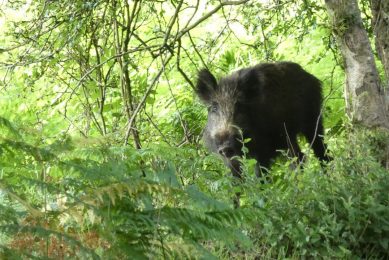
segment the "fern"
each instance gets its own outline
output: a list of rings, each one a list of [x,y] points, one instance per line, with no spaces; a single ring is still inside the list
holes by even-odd
[[[29,141],[34,139],[26,133],[20,139],[16,133],[8,132],[0,137],[0,258],[93,258],[112,259],[132,257],[138,259],[205,258],[268,258],[335,257],[346,258],[359,257],[386,258],[387,254],[389,230],[387,219],[389,207],[387,193],[389,182],[387,171],[374,160],[369,143],[362,138],[351,147],[345,143],[336,144],[343,149],[327,169],[331,174],[323,174],[324,169],[314,162],[292,172],[282,160],[277,161],[267,184],[261,184],[250,171],[250,162],[245,161],[246,181],[233,187],[231,178],[223,176],[223,168],[213,156],[203,157],[195,146],[184,149],[157,145],[141,150],[124,147],[107,146],[106,141],[95,139],[75,142],[67,136],[61,141],[36,144]],[[238,190],[242,193],[242,208],[232,210],[231,195]],[[7,122],[13,132],[18,128]]]
[[[18,249],[16,255],[24,255],[53,257],[61,253],[71,256],[97,258],[118,258],[131,255],[140,258],[183,258],[195,255],[211,258],[211,254],[205,245],[212,241],[224,246],[235,247],[237,243],[246,246],[250,244],[249,239],[237,228],[242,225],[245,212],[231,209],[231,205],[211,198],[203,193],[194,185],[186,185],[187,171],[182,171],[178,174],[172,157],[161,157],[160,148],[141,151],[120,147],[106,147],[101,141],[92,148],[88,143],[88,148],[77,146],[68,138],[61,142],[37,146],[10,137],[0,139],[2,173],[0,181],[4,201],[8,201],[3,207],[0,230],[9,238],[1,242],[3,253],[10,256],[9,252]],[[92,235],[92,244],[88,247],[88,238]],[[25,250],[19,245],[26,245]],[[61,250],[59,244],[63,245]]]
[[[9,120],[5,118],[0,116],[0,129],[6,129],[6,131],[2,131],[2,135],[7,136],[7,132],[12,136],[16,138],[22,138],[19,132]]]

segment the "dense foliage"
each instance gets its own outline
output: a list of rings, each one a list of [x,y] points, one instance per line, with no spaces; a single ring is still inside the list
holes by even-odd
[[[389,173],[380,163],[382,149],[373,141],[388,138],[385,134],[358,129],[350,125],[344,114],[344,102],[342,97],[343,75],[340,61],[322,3],[315,1],[121,1],[112,0],[90,1],[17,1],[2,4],[0,49],[1,77],[0,116],[0,258],[48,258],[145,259],[198,258],[211,259],[248,258],[387,258],[389,250]],[[334,159],[326,165],[319,165],[305,141],[300,140],[307,157],[304,167],[295,165],[295,159],[282,156],[276,160],[265,179],[260,180],[254,176],[252,160],[243,157],[245,178],[244,183],[234,180],[218,158],[204,150],[201,141],[201,130],[205,122],[205,109],[194,97],[192,90],[198,68],[209,67],[219,76],[241,67],[274,60],[293,60],[322,80],[325,100],[323,109],[329,153]],[[242,192],[240,209],[233,209],[232,199],[236,192]],[[368,20],[367,2],[361,5]]]

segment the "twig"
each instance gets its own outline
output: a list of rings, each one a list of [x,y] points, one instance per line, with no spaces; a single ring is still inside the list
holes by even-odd
[[[183,130],[185,139],[188,143],[189,141],[189,136],[185,121],[183,119],[180,110],[178,106],[177,101],[171,88],[171,86],[169,80],[167,80],[168,87],[174,102],[176,109],[178,113],[179,118],[181,126]]]
[[[240,1],[229,1],[223,2],[212,10],[199,19],[191,25],[185,28],[177,34],[177,39],[181,38],[183,36],[191,30],[196,27],[201,23],[210,17],[223,7],[229,5],[240,5],[248,2],[250,0],[244,0]]]
[[[188,83],[194,91],[195,87],[193,83],[182,69],[181,70],[180,63],[180,55],[181,51],[180,53],[181,47],[181,40],[178,40],[177,56],[177,60],[176,65],[177,63],[177,68],[180,73]],[[169,87],[170,89],[170,86]]]
[[[148,120],[154,127],[162,137],[163,138],[165,143],[167,143],[170,147],[171,145],[166,137],[163,132],[159,129],[158,125],[156,125],[150,116],[146,111],[145,114]]]
[[[128,144],[129,135],[131,131],[133,123],[136,117],[140,110],[144,105],[146,101],[147,98],[153,89],[157,82],[160,77],[164,71],[166,66],[172,57],[174,55],[170,52],[167,57],[163,62],[162,67],[157,74],[152,82],[146,90],[145,93],[139,103],[135,110],[134,110],[130,119],[129,120],[124,142],[124,146]]]

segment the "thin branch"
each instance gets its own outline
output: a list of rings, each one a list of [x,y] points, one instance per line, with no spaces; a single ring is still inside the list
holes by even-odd
[[[188,33],[189,39],[195,52],[201,61],[203,66],[206,67],[206,63],[203,58],[195,43],[194,42],[192,37],[190,33]]]
[[[167,84],[169,89],[169,91],[173,99],[174,105],[175,103],[176,110],[178,113],[179,118],[181,126],[183,130],[185,139],[188,143],[189,141],[189,136],[186,122],[183,120],[180,109],[179,108],[178,104],[171,87],[169,80],[167,80]]]
[[[85,73],[79,80],[79,81],[76,86],[75,86],[71,95],[69,98],[70,99],[75,92],[81,85],[86,78],[98,68],[102,66],[110,61],[118,58],[124,55],[150,49],[158,47],[161,49],[159,45],[151,45],[153,46],[144,47],[140,47],[134,48],[126,52],[119,53],[115,55],[114,55],[100,63],[94,66]]]
[[[191,30],[198,26],[199,24],[203,22],[209,18],[219,10],[223,7],[229,5],[240,5],[248,2],[250,0],[244,0],[240,1],[228,1],[220,3],[220,5],[219,5],[209,12],[202,17],[191,25],[185,28],[177,34],[177,39],[181,38],[183,36]]]
[[[167,143],[170,147],[171,145],[168,140],[164,134],[159,128],[157,124],[155,123],[147,112],[145,112],[145,114],[148,120],[154,127],[162,137],[164,142]]]
[[[181,69],[180,64],[180,56],[181,44],[181,40],[178,40],[177,57],[177,63],[176,61],[177,68],[180,73],[191,87],[194,91],[195,87],[193,83],[183,70]],[[170,89],[170,86],[169,87]]]
[[[145,93],[139,103],[135,110],[134,110],[130,119],[129,118],[126,134],[125,136],[124,145],[127,145],[130,133],[133,127],[133,124],[136,117],[145,103],[147,98],[153,89],[160,77],[164,71],[166,66],[170,60],[172,58],[173,54],[169,53],[165,60],[163,62],[162,67],[157,74],[154,79],[146,90]]]
[[[172,17],[168,25],[167,30],[165,33],[165,36],[163,45],[167,45],[168,40],[170,36],[172,28],[173,28],[174,24],[177,19],[181,8],[184,1],[182,0],[181,0],[178,5],[173,16]]]

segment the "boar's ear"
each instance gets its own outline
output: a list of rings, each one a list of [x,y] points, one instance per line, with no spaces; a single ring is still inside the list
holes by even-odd
[[[256,97],[260,94],[260,91],[262,87],[263,83],[261,76],[255,69],[244,69],[239,72],[239,74],[238,85],[243,95],[242,99],[243,98],[248,99]]]
[[[212,95],[212,93],[216,90],[217,86],[217,82],[214,76],[206,69],[201,69],[203,70],[199,71],[197,83],[196,88],[195,90],[197,95],[198,95],[202,102],[207,103],[209,103],[211,99]]]

